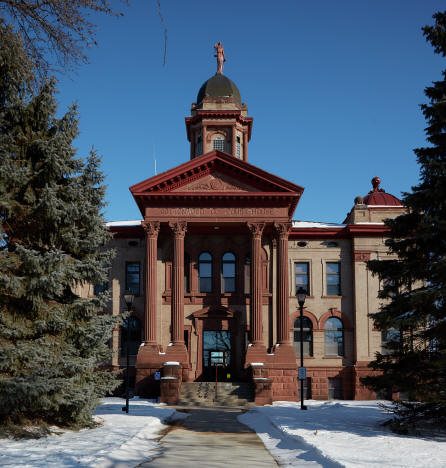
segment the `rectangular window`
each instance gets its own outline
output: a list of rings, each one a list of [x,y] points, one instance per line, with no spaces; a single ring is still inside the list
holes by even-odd
[[[381,333],[381,354],[390,354],[393,350],[387,346],[392,342],[397,343],[399,343],[400,339],[400,331],[398,330],[393,329],[389,329],[387,330],[383,330]]]
[[[340,280],[340,262],[326,262],[326,279],[327,295],[332,296],[332,295],[337,296],[341,295]]]
[[[336,377],[332,378],[328,378],[328,399],[341,399],[343,398],[342,391],[342,381],[340,377]]]
[[[309,286],[310,288],[309,281],[309,263],[295,263],[295,281],[296,293],[301,286],[307,293],[309,296]]]
[[[237,158],[241,159],[241,143],[240,138],[241,137],[237,136],[236,147],[236,154]]]
[[[218,139],[218,138],[213,141],[213,149],[216,150],[224,151],[225,149],[225,141],[222,139]]]
[[[199,267],[199,292],[212,292],[212,262],[200,262]]]
[[[136,295],[140,295],[140,262],[126,262],[126,268],[125,287],[126,291],[130,291]]]
[[[222,267],[222,293],[232,292],[236,292],[236,282],[235,267],[235,263],[223,262]]]
[[[109,285],[108,280],[101,284],[95,284],[94,287],[94,295],[97,296],[102,293],[108,290],[109,289]],[[104,263],[103,267],[108,270],[110,269],[109,265],[105,264]],[[107,277],[109,273],[107,271]]]

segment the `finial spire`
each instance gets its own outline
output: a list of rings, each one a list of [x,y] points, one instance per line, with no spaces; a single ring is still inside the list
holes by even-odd
[[[372,182],[373,190],[373,192],[378,192],[383,190],[380,189],[380,185],[381,181],[380,177],[374,177],[371,182]]]
[[[223,46],[221,41],[213,45],[216,52],[216,54],[214,54],[214,57],[217,57],[217,74],[223,74],[223,65],[226,60]]]

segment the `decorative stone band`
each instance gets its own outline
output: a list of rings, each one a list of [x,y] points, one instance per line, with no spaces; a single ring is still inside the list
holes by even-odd
[[[357,262],[366,262],[370,260],[371,256],[371,251],[354,251],[354,261]]]

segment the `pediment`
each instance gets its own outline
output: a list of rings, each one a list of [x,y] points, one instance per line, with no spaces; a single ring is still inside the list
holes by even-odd
[[[205,175],[199,179],[181,186],[171,191],[173,192],[258,192],[259,190],[253,186],[221,172],[215,171],[216,172]]]
[[[227,319],[236,318],[239,314],[239,312],[233,309],[228,308],[223,306],[211,306],[197,311],[190,315],[195,319],[216,318],[223,319]]]
[[[253,193],[281,193],[285,195],[299,194],[303,193],[303,188],[290,182],[280,178],[246,162],[219,151],[214,151],[194,159],[163,173],[132,186],[130,190],[135,197],[166,194],[189,193],[193,194],[214,192],[219,193],[224,192]]]

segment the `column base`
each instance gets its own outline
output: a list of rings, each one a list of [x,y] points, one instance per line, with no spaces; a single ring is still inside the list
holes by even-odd
[[[252,363],[266,363],[267,359],[267,352],[266,347],[262,344],[252,344],[254,345],[248,346],[245,357],[245,367],[248,367]]]
[[[175,343],[171,346],[167,346],[164,362],[173,361],[180,362],[182,369],[182,381],[189,381],[189,369],[190,371],[189,355],[186,347],[184,343]]]
[[[282,343],[275,346],[274,351],[274,356],[269,356],[275,364],[284,364],[296,366],[297,364],[296,357],[293,346],[289,343]]]
[[[165,356],[160,353],[158,344],[145,344],[139,348],[136,360],[136,372],[135,391],[136,395],[146,398],[157,398],[160,393],[160,384],[159,380],[155,380],[155,373],[161,371]]]

